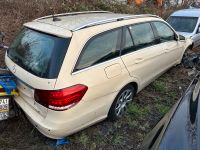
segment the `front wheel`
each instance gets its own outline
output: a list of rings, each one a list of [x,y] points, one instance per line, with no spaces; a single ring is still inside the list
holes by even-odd
[[[108,119],[112,120],[110,121],[115,121],[123,116],[127,110],[128,105],[132,102],[135,94],[136,93],[134,87],[130,85],[128,85],[124,87],[119,93],[115,99],[111,107],[108,115]]]
[[[181,63],[183,63],[184,64],[187,59],[195,55],[196,55],[194,51],[193,51],[189,48],[187,48],[184,53],[182,58]]]

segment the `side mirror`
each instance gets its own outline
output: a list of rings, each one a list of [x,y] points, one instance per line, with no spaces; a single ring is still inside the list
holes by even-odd
[[[200,33],[200,25],[197,30],[197,33]]]
[[[175,40],[178,41],[179,39],[179,35],[177,34],[175,34]]]
[[[179,36],[179,40],[181,41],[185,41],[186,39],[184,36],[180,35]]]

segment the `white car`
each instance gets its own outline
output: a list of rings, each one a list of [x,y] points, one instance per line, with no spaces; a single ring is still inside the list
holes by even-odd
[[[169,68],[181,62],[184,52],[192,44],[191,40],[180,36],[162,19],[153,15],[141,15],[119,14],[108,12],[76,12],[43,17],[24,24],[22,31],[18,34],[8,50],[5,57],[6,64],[9,69],[18,79],[17,86],[20,96],[14,96],[16,102],[22,109],[35,127],[42,133],[48,137],[58,139],[74,133],[91,125],[107,118],[115,120],[123,116],[129,104],[133,99],[134,95],[140,91]]]
[[[179,10],[171,14],[167,21],[179,34],[184,36],[188,38],[191,38],[193,42],[192,46],[190,47],[191,49],[196,47],[200,45],[200,9],[185,9],[183,10]]]

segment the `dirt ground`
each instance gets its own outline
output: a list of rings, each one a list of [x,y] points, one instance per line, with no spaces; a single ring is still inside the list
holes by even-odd
[[[170,108],[174,105],[191,81],[192,77],[188,76],[188,70],[183,68],[182,66],[177,66],[172,68],[138,94],[128,110],[127,116],[114,123],[107,120],[103,121],[71,136],[68,137],[70,144],[59,147],[58,149],[100,149],[98,150],[107,149],[133,149],[138,150],[145,136],[156,124]],[[24,115],[20,115],[19,117],[9,120],[0,122],[0,149],[54,149],[53,143],[55,142],[45,137],[37,131],[37,129],[32,126]],[[34,9],[30,6],[21,11],[21,6],[12,4],[15,1],[7,0],[0,0],[0,30],[6,33],[5,43],[9,44],[20,29],[23,23],[33,19],[35,17],[41,16],[46,13],[44,10],[41,14],[40,9]],[[0,49],[0,67],[5,66],[4,61],[4,52]],[[26,17],[23,16],[27,13]],[[31,13],[27,12],[34,11]]]

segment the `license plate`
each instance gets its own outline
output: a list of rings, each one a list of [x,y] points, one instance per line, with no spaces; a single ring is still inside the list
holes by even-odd
[[[0,120],[3,120],[8,119],[9,115],[9,98],[7,97],[0,97]]]

